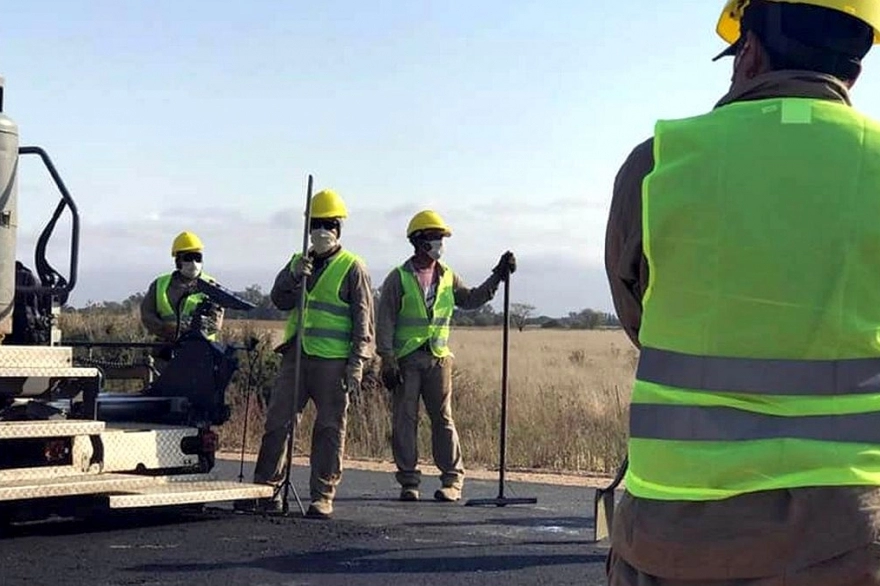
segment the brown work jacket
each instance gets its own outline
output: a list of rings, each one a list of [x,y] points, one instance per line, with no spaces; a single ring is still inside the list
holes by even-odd
[[[164,341],[173,341],[176,324],[170,324],[164,321],[159,313],[156,299],[159,276],[151,282],[140,306],[141,323],[149,333]],[[167,292],[168,299],[172,308],[176,308],[183,295],[195,293],[197,280],[184,277],[179,271],[175,270],[172,275]],[[222,316],[224,311],[220,310],[217,316]],[[182,324],[183,329],[186,324]]]
[[[671,579],[690,580],[753,578],[786,575],[833,558],[855,571],[869,563],[867,546],[877,540],[880,526],[880,489],[865,487],[826,487],[768,491],[711,502],[676,502],[643,500],[626,493],[615,514],[611,552],[644,573]],[[615,180],[606,233],[605,264],[614,304],[621,324],[637,348],[641,316],[641,300],[648,283],[648,267],[643,251],[641,206],[642,182],[653,166],[653,139],[636,146],[620,169]],[[848,89],[833,77],[804,71],[780,71],[765,74],[732,88],[716,105],[785,96],[825,99],[851,105]]]
[[[377,354],[384,359],[391,359],[394,355],[394,341],[397,319],[402,305],[403,287],[399,272],[396,268],[388,273],[383,283],[379,299],[377,321]],[[467,310],[477,309],[494,298],[500,283],[497,274],[493,273],[479,285],[473,288],[469,287],[459,275],[453,271],[452,280],[453,297],[455,306]],[[414,273],[413,256],[403,262],[402,269]],[[435,275],[435,283],[439,282],[446,269],[438,263]],[[433,309],[429,307],[429,315]]]
[[[375,351],[375,327],[372,284],[368,270],[362,261],[356,260],[341,283],[339,294],[340,299],[350,306],[352,325],[351,339],[352,343],[351,353],[348,359],[349,364],[362,368],[373,358]],[[277,309],[284,311],[291,311],[298,308],[300,296],[300,285],[291,272],[289,260],[277,274],[270,293],[271,300]],[[307,289],[311,291],[330,262],[342,249],[341,247],[327,257],[313,259],[313,270],[306,283]],[[293,341],[287,341],[275,349],[280,353],[284,353],[293,345]]]

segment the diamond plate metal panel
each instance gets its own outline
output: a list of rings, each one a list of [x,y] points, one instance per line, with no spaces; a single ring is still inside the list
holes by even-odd
[[[0,369],[11,368],[63,368],[72,366],[72,348],[68,347],[32,346],[0,346]]]
[[[97,368],[87,367],[32,367],[18,366],[10,367],[0,366],[0,378],[95,378],[99,376],[99,372]]]
[[[120,472],[136,470],[141,466],[147,469],[159,469],[197,465],[198,456],[182,454],[181,442],[184,438],[197,435],[197,428],[181,427],[150,428],[108,429],[99,435],[104,448],[103,471],[108,472]]]
[[[132,490],[163,482],[163,477],[157,477],[117,474],[101,474],[99,475],[84,475],[47,479],[26,479],[13,482],[7,482],[0,485],[0,501],[5,501],[105,493]]]
[[[44,421],[8,421],[0,422],[0,439],[15,439],[49,437],[65,437],[98,434],[105,430],[105,425],[103,421],[83,420],[48,420]]]
[[[55,478],[78,476],[83,476],[83,471],[73,466],[41,466],[43,467],[0,470],[0,485],[20,481],[47,480]]]
[[[152,486],[137,490],[136,494],[115,494],[109,496],[109,507],[115,509],[160,506],[169,506],[238,500],[236,499],[267,498],[273,495],[273,487],[266,485],[247,484],[228,481],[210,481],[206,482],[177,482],[165,485]]]

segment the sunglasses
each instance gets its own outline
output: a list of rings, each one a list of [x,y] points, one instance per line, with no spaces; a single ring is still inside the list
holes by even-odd
[[[203,258],[202,253],[198,252],[186,252],[179,255],[180,260],[184,262],[201,262]]]
[[[331,230],[339,228],[339,224],[338,220],[332,219],[322,219],[312,219],[310,222],[310,229],[320,229]]]
[[[439,230],[424,230],[414,236],[414,239],[423,241],[443,240],[446,236],[444,232]]]

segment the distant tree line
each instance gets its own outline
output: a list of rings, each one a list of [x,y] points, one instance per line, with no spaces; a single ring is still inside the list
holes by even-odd
[[[620,327],[619,319],[613,314],[586,308],[563,317],[553,317],[544,315],[534,316],[536,308],[529,303],[511,303],[510,310],[511,325],[521,331],[527,328],[560,329],[591,329]],[[255,309],[246,312],[231,310],[226,312],[226,319],[286,320],[288,313],[275,308],[268,293],[264,293],[260,285],[254,284],[235,294],[256,305]],[[468,327],[495,327],[503,325],[503,312],[497,311],[488,303],[476,309],[470,310],[454,309],[453,325]],[[75,311],[85,314],[92,312],[104,314],[125,314],[138,311],[146,292],[133,294],[122,301],[89,302],[82,308],[64,307],[64,311]],[[381,294],[381,289],[374,289],[373,293],[377,304]]]

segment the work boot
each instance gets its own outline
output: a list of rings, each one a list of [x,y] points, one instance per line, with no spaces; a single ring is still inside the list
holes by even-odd
[[[312,518],[329,519],[333,513],[332,500],[322,498],[320,499],[313,500],[306,512],[306,516]]]
[[[454,487],[443,486],[434,493],[434,497],[436,501],[452,502],[460,500],[461,496],[461,490]]]
[[[404,501],[418,501],[420,496],[417,488],[413,487],[403,487],[400,493],[399,500]]]

